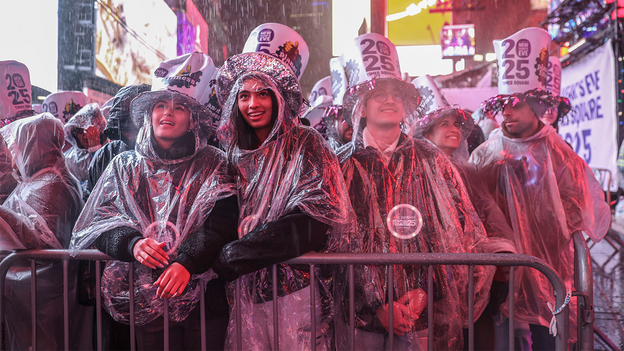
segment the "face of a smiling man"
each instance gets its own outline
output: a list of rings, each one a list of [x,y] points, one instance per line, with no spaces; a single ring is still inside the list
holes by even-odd
[[[366,119],[367,126],[387,127],[400,125],[404,117],[404,105],[405,95],[400,89],[390,82],[380,82],[369,95],[366,101],[362,117]]]

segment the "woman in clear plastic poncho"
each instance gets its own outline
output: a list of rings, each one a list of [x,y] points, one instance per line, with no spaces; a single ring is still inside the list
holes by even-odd
[[[62,123],[49,113],[39,115],[15,121],[0,130],[12,154],[19,184],[0,208],[0,224],[2,228],[1,249],[63,249],[68,247],[72,228],[82,208],[81,191],[77,180],[67,170],[63,156],[64,135]],[[38,296],[37,303],[38,314],[37,321],[38,348],[57,350],[63,348],[63,272],[61,262],[36,262]],[[31,345],[30,297],[31,283],[30,263],[26,261],[12,267],[7,274],[6,302],[7,335],[8,349],[28,349]],[[79,329],[85,325],[86,310],[76,303],[76,274],[77,262],[70,262],[68,273],[69,286],[70,335],[77,335],[70,339],[69,349],[82,349],[90,345],[90,328]]]
[[[458,173],[445,156],[431,143],[409,137],[420,99],[413,85],[393,78],[371,80],[351,88],[345,96],[346,113],[350,114],[354,130],[351,144],[352,156],[341,166],[357,219],[358,231],[349,238],[349,245],[343,249],[349,252],[376,253],[453,253],[476,252],[478,243],[486,239],[484,229],[472,205]],[[394,265],[394,346],[399,349],[427,349],[427,267]],[[467,325],[467,308],[468,268],[463,266],[435,266],[433,288],[434,312],[433,341],[435,350],[456,350],[463,346],[462,325]],[[355,305],[356,349],[380,349],[386,346],[388,335],[387,266],[366,266],[356,269],[355,283],[356,287]],[[387,227],[387,216],[394,207],[401,204],[413,205],[422,213],[423,223],[420,233],[410,239],[400,239],[392,234]],[[344,273],[336,278],[336,300],[343,304],[336,310],[346,315],[335,320],[338,349],[346,348],[348,332],[345,321],[348,311],[347,284]],[[397,133],[394,143],[377,140],[372,128],[380,124]],[[476,288],[489,278],[480,267],[475,267]],[[475,300],[475,311],[479,311],[487,301],[487,290]]]
[[[65,152],[65,156],[68,170],[82,183],[88,179],[88,170],[93,154],[102,147],[103,144],[107,142],[107,139],[103,132],[106,125],[106,121],[103,116],[97,103],[92,103],[86,105],[82,108],[65,124],[64,128],[67,142],[71,144],[71,148]]]
[[[429,140],[447,155],[460,174],[470,197],[472,204],[482,221],[489,239],[487,245],[482,249],[486,252],[503,252],[516,253],[515,246],[513,242],[513,231],[507,223],[503,213],[487,190],[487,184],[477,177],[473,166],[468,163],[468,150],[467,139],[474,127],[474,121],[470,115],[457,107],[449,106],[437,110],[419,119],[414,131],[414,136],[419,139]]]
[[[71,247],[74,251],[95,245],[98,249],[119,260],[108,262],[102,277],[102,293],[106,309],[117,322],[129,323],[128,274],[130,262],[134,262],[135,317],[139,347],[143,349],[163,348],[162,339],[155,337],[155,333],[162,333],[162,321],[159,317],[164,313],[165,303],[169,303],[169,318],[171,322],[171,345],[191,349],[199,347],[199,329],[191,332],[187,323],[199,323],[198,303],[201,285],[210,284],[215,275],[209,268],[218,250],[225,242],[221,235],[228,230],[236,231],[236,203],[233,186],[227,173],[225,156],[222,151],[206,145],[207,136],[200,133],[200,124],[207,121],[205,108],[190,96],[178,92],[163,90],[143,93],[133,100],[131,107],[133,121],[140,129],[136,143],[136,153],[126,152],[115,157],[104,173],[94,189],[76,225]]]
[[[531,114],[531,118],[536,120],[546,108],[559,105],[565,99],[538,89],[534,89],[520,94],[496,96],[485,102],[485,111],[503,111],[504,121],[500,129],[493,132],[488,140],[474,151],[469,160],[488,187],[489,191],[506,216],[507,221],[515,233],[513,240],[518,253],[531,255],[543,259],[559,273],[568,287],[572,288],[574,276],[574,255],[571,243],[572,234],[576,231],[582,231],[596,242],[601,240],[608,230],[611,218],[609,208],[604,199],[604,194],[592,171],[588,166],[557,133],[553,127],[539,122],[535,134],[519,138],[508,131],[507,122],[516,127],[519,123],[510,109],[521,109]],[[553,316],[546,302],[555,303],[552,288],[546,277],[535,270],[519,267],[515,274],[515,317],[517,321],[548,327]],[[570,304],[570,322],[571,340],[575,339],[576,309],[574,298]],[[508,317],[508,302],[501,304],[501,312]],[[560,117],[571,109],[568,101],[567,108],[559,109]]]
[[[487,184],[477,176],[473,166],[468,163],[468,139],[474,126],[474,120],[469,114],[455,106],[444,106],[426,115],[418,120],[414,133],[415,138],[427,140],[433,143],[449,158],[460,174],[474,207],[482,221],[489,240],[483,247],[483,251],[487,253],[517,253],[513,240],[513,231],[507,223],[505,215],[498,206],[489,192]],[[475,349],[493,349],[497,341],[492,335],[492,328],[494,321],[494,316],[498,314],[500,304],[506,297],[507,267],[500,267],[494,277],[491,289],[487,286],[481,288],[491,290],[490,303],[485,308],[481,316],[475,324]],[[499,336],[498,341],[504,344],[508,339]],[[482,311],[477,311],[476,316]],[[522,327],[528,328],[528,324]]]
[[[224,247],[214,265],[215,272],[228,280],[240,279],[242,298],[236,302],[230,295],[230,304],[241,303],[243,339],[242,348],[256,350],[272,349],[273,331],[272,282],[270,266],[313,250],[332,250],[336,241],[351,225],[351,211],[337,160],[329,146],[315,130],[297,124],[302,102],[299,83],[295,75],[278,58],[258,53],[248,53],[229,58],[220,70],[217,81],[219,100],[224,108],[219,137],[226,147],[230,168],[236,177],[239,205],[239,238]],[[310,303],[309,272],[307,268],[278,264],[279,325],[280,349],[293,350],[309,347],[310,333]],[[313,340],[317,340],[317,349],[324,348],[322,334],[326,329],[319,316]],[[231,318],[226,347],[230,349],[236,348],[235,323]],[[320,281],[315,296],[329,297],[327,286]]]

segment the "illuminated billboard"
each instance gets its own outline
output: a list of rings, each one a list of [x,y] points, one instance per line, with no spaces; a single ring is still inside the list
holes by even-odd
[[[189,20],[194,27],[194,37],[195,43],[194,50],[203,52],[208,55],[209,29],[208,25],[194,4],[192,0],[186,0],[186,14]]]
[[[452,23],[452,12],[438,12],[430,13],[429,10],[434,9],[437,2],[418,0],[387,0],[388,39],[397,46],[408,45],[439,45],[439,34],[442,27]]]
[[[97,0],[96,75],[123,86],[142,83],[151,84],[151,74],[162,61],[176,57],[177,31],[177,17],[164,0]]]
[[[462,25],[448,25],[443,27],[440,32],[440,41],[442,49],[442,54],[443,58],[458,57],[467,57],[475,55],[475,24],[464,24]]]

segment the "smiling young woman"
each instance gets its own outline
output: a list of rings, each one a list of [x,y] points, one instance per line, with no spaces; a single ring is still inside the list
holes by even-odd
[[[459,147],[462,140],[461,123],[457,117],[457,112],[449,111],[445,116],[441,116],[436,120],[431,128],[424,136],[438,147],[443,152],[448,156],[451,156],[454,151]]]
[[[238,108],[244,120],[254,131],[259,145],[265,141],[273,128],[274,121],[273,114],[274,99],[269,89],[257,90],[262,86],[261,82],[254,78],[250,78],[244,81],[241,89],[238,94]]]

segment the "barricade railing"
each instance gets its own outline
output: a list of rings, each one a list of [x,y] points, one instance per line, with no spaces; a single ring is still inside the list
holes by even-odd
[[[593,291],[593,280],[591,259],[587,243],[582,233],[577,231],[573,233],[574,255],[574,282],[575,282],[573,295],[578,297],[577,309],[578,313],[578,318],[577,329],[579,350],[593,350],[594,344],[594,326]]]
[[[309,253],[286,263],[293,264],[305,264],[310,266],[310,292],[316,291],[315,269],[316,265],[348,265],[349,302],[350,306],[349,326],[350,330],[349,341],[353,351],[355,338],[354,319],[354,265],[399,265],[408,264],[428,266],[428,321],[429,335],[433,335],[432,331],[433,325],[433,281],[432,277],[434,265],[465,265],[469,267],[469,297],[474,295],[473,279],[474,265],[510,266],[509,279],[509,296],[513,297],[514,285],[514,267],[524,266],[536,269],[545,275],[553,286],[556,307],[563,306],[566,295],[566,287],[558,274],[542,260],[532,256],[512,254],[440,254],[418,253],[409,254],[339,253],[326,254],[316,253]],[[31,276],[36,276],[35,260],[63,260],[64,306],[64,349],[69,350],[68,260],[96,260],[96,292],[100,291],[101,272],[100,267],[101,261],[110,260],[108,256],[96,250],[83,250],[71,257],[68,250],[26,250],[12,253],[0,262],[0,291],[5,291],[5,278],[10,267],[17,262],[26,259],[31,259]],[[568,341],[568,305],[556,317],[559,332],[555,338],[556,350],[566,350]],[[37,350],[37,339],[36,280],[34,278],[31,290],[32,342],[32,349]],[[135,341],[133,269],[129,269],[130,293],[130,349],[135,350]],[[96,293],[96,317],[97,349],[102,350],[102,308],[101,293]],[[474,332],[473,299],[468,297],[468,350],[474,350]],[[393,274],[393,269],[388,269],[388,291],[390,335],[393,334]],[[514,299],[510,297],[509,302],[510,317],[509,322],[509,349],[514,350]],[[203,285],[200,294],[201,328],[201,341],[202,349],[206,349],[204,303],[205,305]],[[240,304],[237,304],[235,326],[237,333],[237,349],[242,349],[242,342]],[[0,321],[2,321],[2,344],[3,350],[5,345],[5,299],[4,294],[0,294]],[[278,329],[278,303],[274,303],[273,317],[275,349],[279,350]],[[315,293],[310,293],[311,323],[316,326],[316,308]],[[164,318],[164,349],[169,350],[169,342],[168,318]],[[273,301],[278,301],[277,292],[277,268],[273,265]],[[581,294],[588,301],[584,308],[591,307],[591,295]],[[240,301],[240,285],[236,284],[236,299]],[[584,341],[581,350],[592,350],[593,342],[590,348]],[[433,350],[433,338],[428,338],[428,348]],[[168,316],[168,304],[165,304],[164,316]],[[389,347],[393,350],[393,338],[389,338]],[[315,351],[316,343],[311,339],[311,349]],[[587,280],[581,277],[581,285],[586,286]],[[591,276],[588,284],[591,288]],[[315,337],[313,332],[310,337]]]

